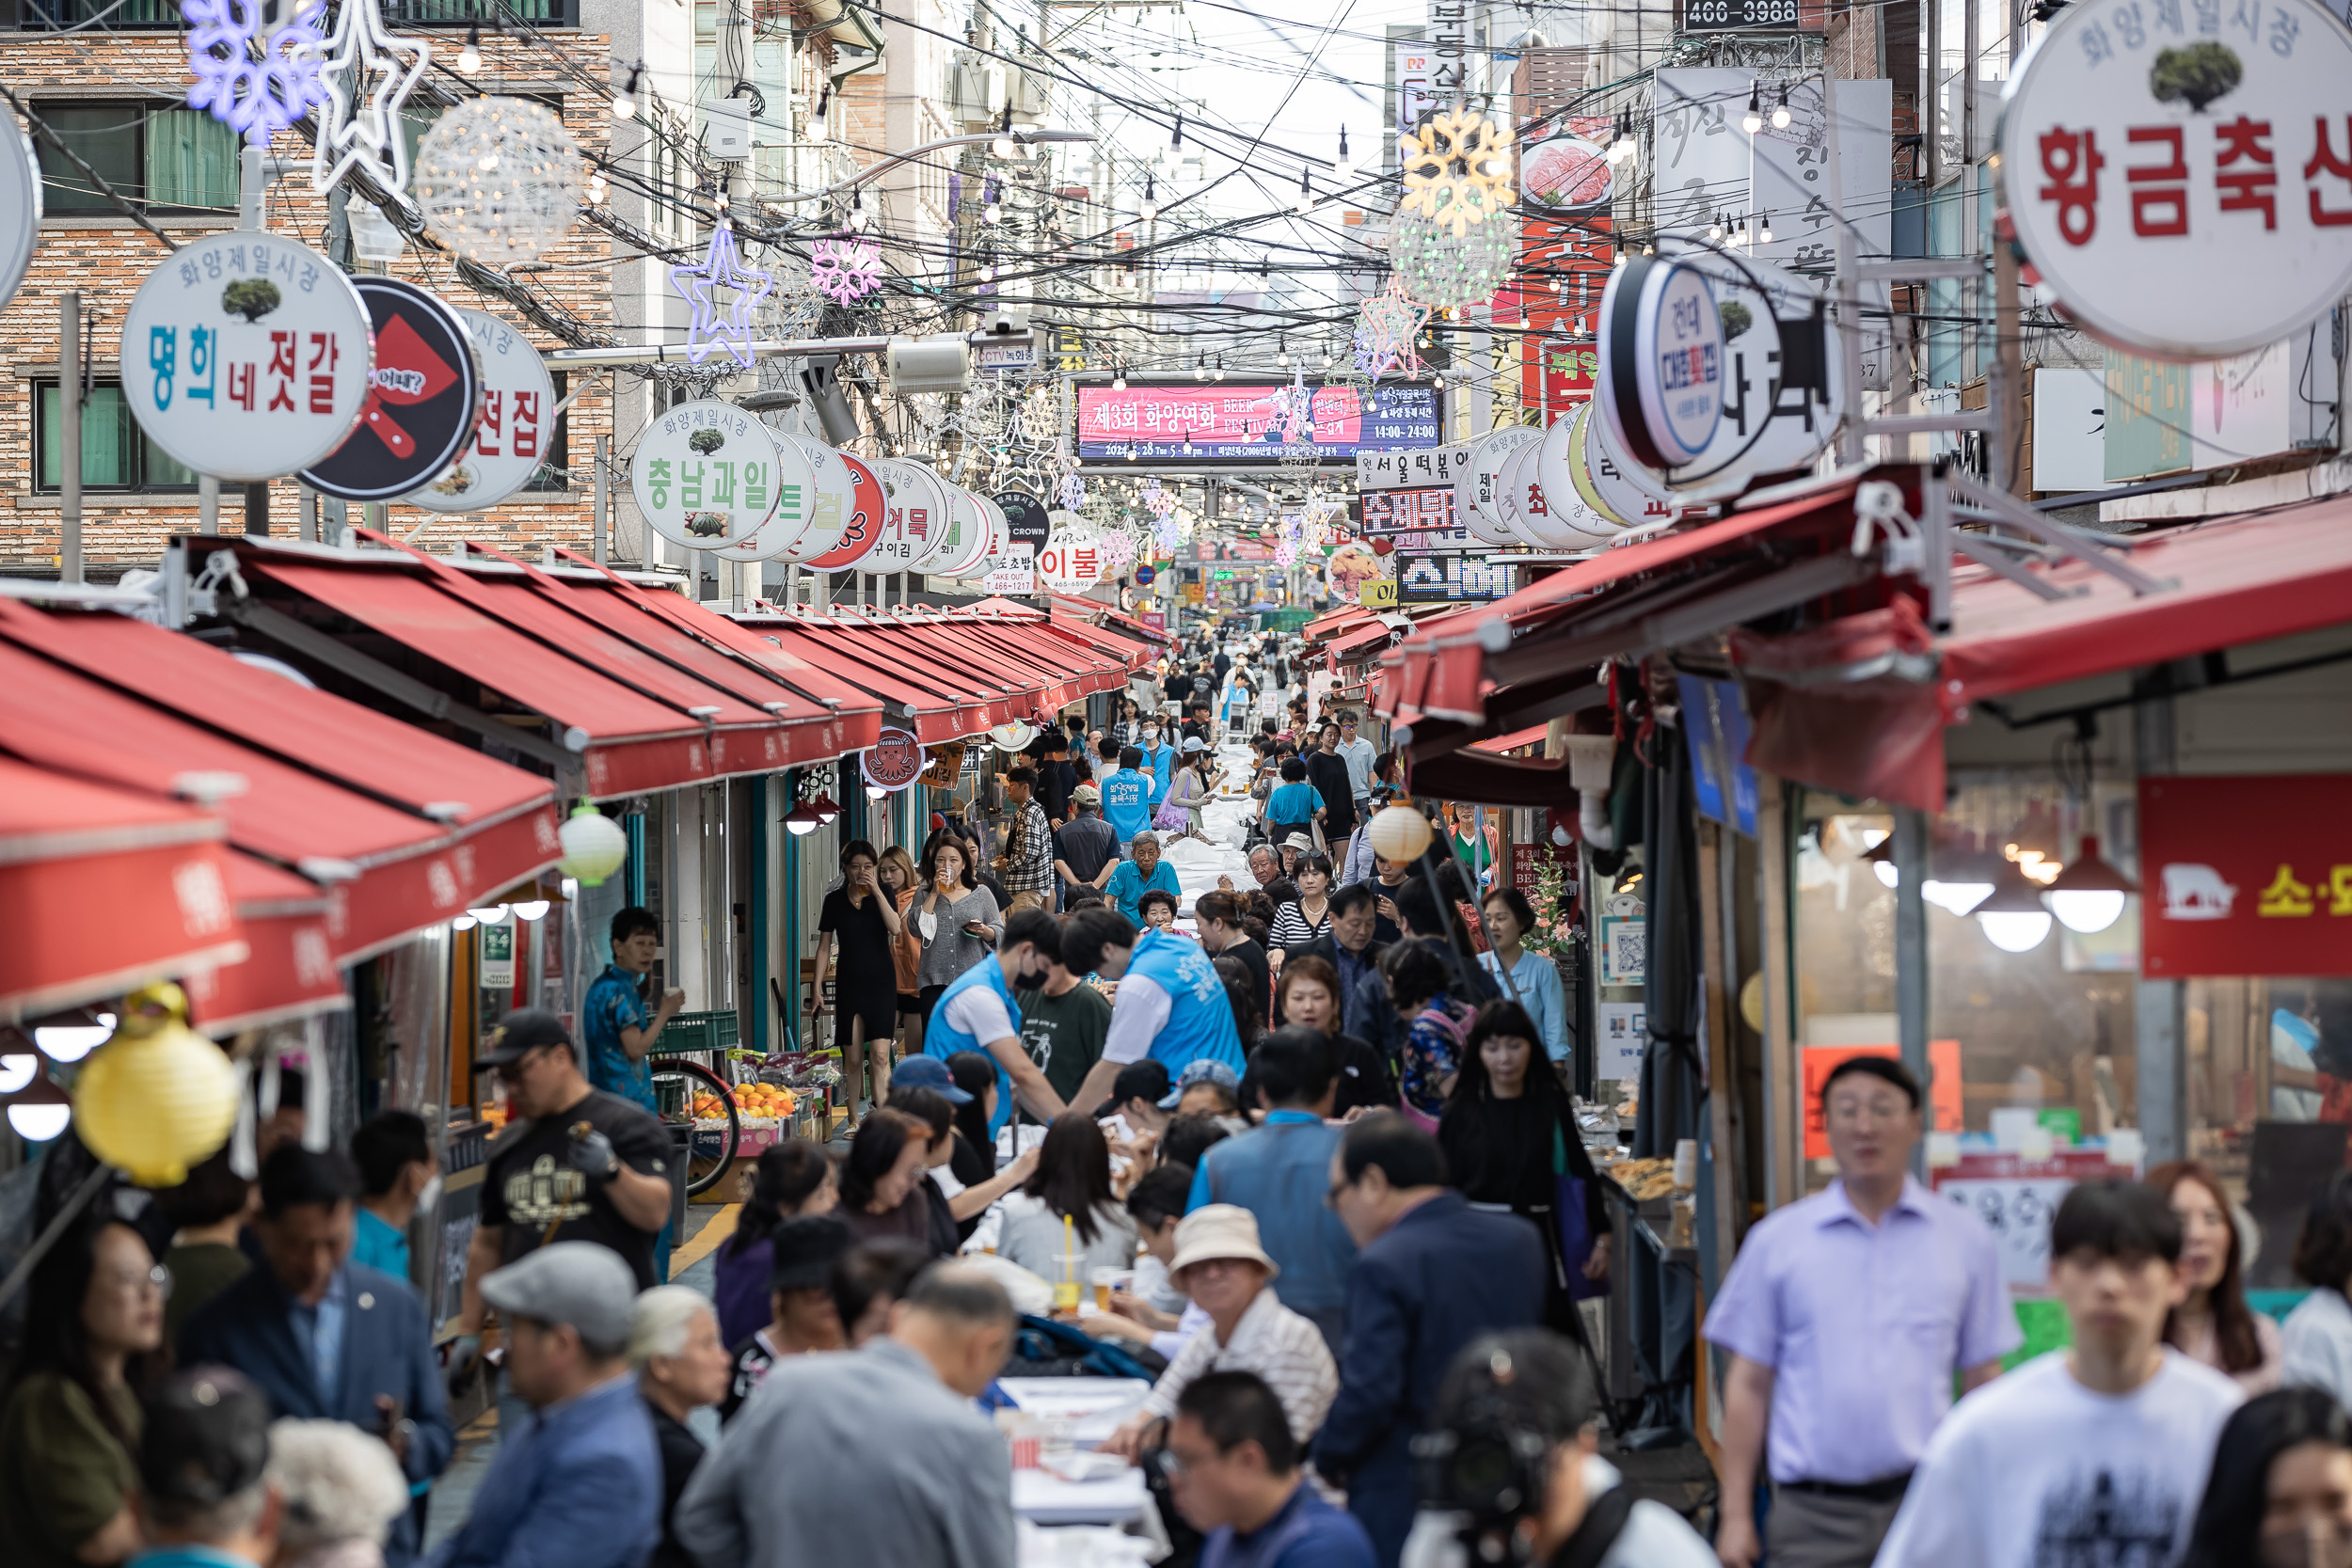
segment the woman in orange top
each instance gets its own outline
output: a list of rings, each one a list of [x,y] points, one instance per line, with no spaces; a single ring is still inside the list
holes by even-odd
[[[896,974],[897,1005],[906,1054],[921,1052],[924,1020],[918,998],[917,968],[920,957],[920,939],[914,933],[913,923],[902,920],[899,933],[891,945]],[[914,860],[904,847],[894,846],[882,852],[877,877],[884,893],[895,900],[896,908],[902,916],[914,896],[919,879]]]

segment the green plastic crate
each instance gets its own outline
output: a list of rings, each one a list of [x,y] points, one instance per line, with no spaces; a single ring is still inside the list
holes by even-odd
[[[736,1047],[739,1037],[739,1015],[734,1009],[717,1011],[678,1013],[665,1025],[656,1043],[655,1052],[663,1054],[723,1051]]]

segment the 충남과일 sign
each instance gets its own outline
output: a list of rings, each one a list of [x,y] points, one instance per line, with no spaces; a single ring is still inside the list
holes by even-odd
[[[1999,176],[2018,241],[2040,280],[2090,334],[2114,346],[2166,359],[2208,359],[2255,350],[2298,330],[2352,292],[2352,30],[2314,0],[2081,0],[2063,11],[2018,67],[2001,111]]]

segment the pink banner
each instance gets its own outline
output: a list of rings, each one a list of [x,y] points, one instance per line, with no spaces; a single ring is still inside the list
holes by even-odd
[[[1230,386],[1214,384],[1191,388],[1167,386],[1121,388],[1082,388],[1078,414],[1080,445],[1133,440],[1282,444],[1294,392],[1290,385]],[[1361,440],[1362,411],[1359,395],[1352,388],[1310,388],[1313,442],[1322,445],[1353,445]]]

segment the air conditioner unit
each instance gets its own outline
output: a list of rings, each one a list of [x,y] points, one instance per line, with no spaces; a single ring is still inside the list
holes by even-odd
[[[894,339],[888,346],[886,357],[891,388],[895,394],[928,393],[959,393],[966,390],[970,380],[970,356],[964,334],[955,333],[918,339]]]
[[[751,107],[748,98],[736,98],[708,103],[701,106],[705,126],[705,147],[709,156],[719,162],[745,162],[752,157],[753,148]]]

